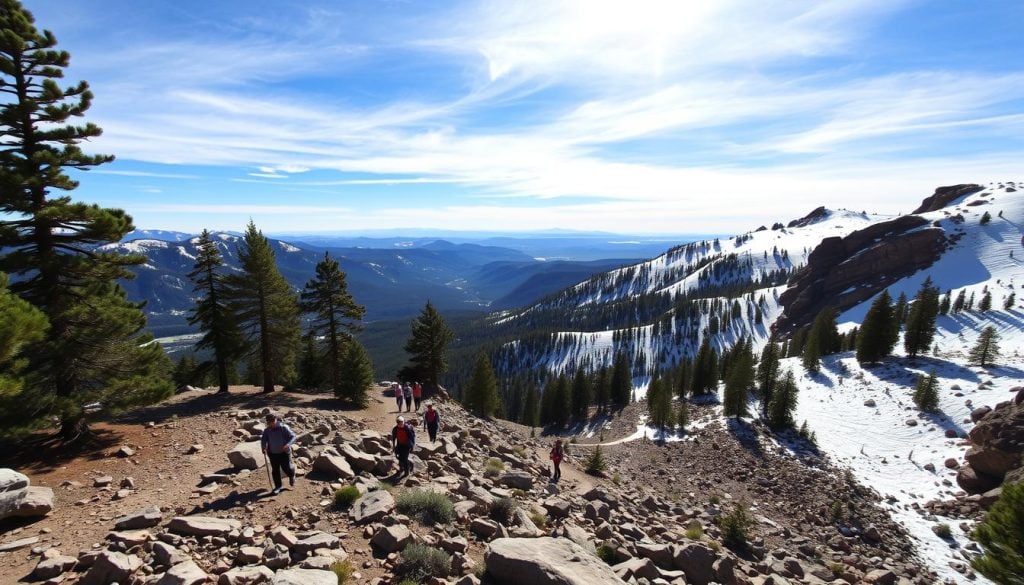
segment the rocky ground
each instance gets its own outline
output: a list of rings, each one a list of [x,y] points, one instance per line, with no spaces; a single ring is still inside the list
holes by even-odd
[[[580,471],[593,446],[571,445],[560,483],[548,482],[546,454],[551,438],[532,438],[530,429],[502,421],[480,421],[453,404],[440,404],[445,428],[435,444],[419,436],[413,476],[398,482],[385,437],[395,415],[393,402],[381,393],[365,411],[345,411],[330,397],[278,393],[268,396],[237,387],[228,398],[194,391],[98,427],[95,446],[70,453],[45,443],[32,444],[0,463],[30,476],[32,485],[54,489],[53,511],[41,519],[6,520],[0,531],[0,585],[30,580],[51,583],[337,583],[332,567],[351,567],[350,583],[397,583],[396,568],[408,543],[420,542],[451,555],[451,575],[428,583],[712,583],[935,583],[935,576],[916,563],[906,534],[876,506],[878,496],[806,449],[780,447],[760,427],[709,425],[694,433],[693,440],[662,445],[639,441],[603,447],[608,477],[596,478]],[[294,488],[270,497],[263,459],[243,444],[258,435],[265,408],[277,411],[301,435],[296,455],[301,477]],[[454,501],[454,521],[430,526],[397,511],[394,503],[416,490],[440,491]],[[720,521],[742,502],[750,507],[747,545],[725,546]],[[633,406],[604,429],[607,441],[634,431],[637,413]],[[362,495],[349,510],[336,508],[332,493],[344,485],[355,485]]]

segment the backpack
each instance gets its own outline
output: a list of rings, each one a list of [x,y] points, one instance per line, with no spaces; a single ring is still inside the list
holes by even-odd
[[[398,445],[406,446],[410,444],[410,433],[408,428],[404,424],[395,427],[395,435],[396,441]]]

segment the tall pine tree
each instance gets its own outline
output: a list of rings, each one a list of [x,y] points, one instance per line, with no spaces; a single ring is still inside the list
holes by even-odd
[[[200,365],[201,369],[211,368],[215,370],[220,393],[228,393],[229,373],[234,363],[245,354],[245,343],[239,331],[233,311],[228,302],[224,275],[220,271],[224,263],[220,252],[209,231],[204,229],[198,238],[196,261],[188,276],[193,282],[196,301],[188,320],[189,324],[198,327],[203,336],[197,344],[197,348],[212,351],[212,359]]]
[[[466,408],[476,416],[489,417],[495,413],[498,407],[499,400],[497,382],[490,360],[486,354],[481,352],[477,358],[471,379],[463,397],[463,402]]]
[[[969,359],[971,363],[975,363],[983,367],[993,364],[999,357],[1000,349],[998,344],[999,338],[999,334],[993,326],[988,326],[981,333],[976,343],[969,352]]]
[[[914,357],[930,349],[936,328],[936,322],[940,305],[938,288],[933,285],[929,276],[922,284],[915,296],[907,317],[904,338],[904,349],[909,357]]]
[[[731,362],[729,375],[726,379],[723,400],[723,414],[728,417],[740,417],[749,415],[747,406],[749,389],[754,386],[755,374],[754,360],[751,345],[747,342],[742,341],[737,347],[739,351],[735,351]]]
[[[667,428],[674,426],[674,413],[672,407],[672,389],[659,378],[654,378],[648,386],[647,401],[647,405],[650,418],[650,423],[657,427],[661,432],[665,432]]]
[[[768,423],[771,428],[776,429],[793,428],[794,424],[793,414],[796,409],[798,389],[793,372],[789,370],[779,382],[769,407],[769,414]]]
[[[528,386],[527,390],[520,423],[534,428],[540,424],[540,409],[538,392],[536,384],[531,382]]]
[[[358,407],[363,408],[369,403],[369,391],[373,383],[373,367],[365,348],[355,339],[350,339],[345,345],[344,353],[341,359],[340,370],[345,373],[334,390],[335,396],[349,402]]]
[[[615,407],[619,408],[623,408],[631,402],[632,394],[632,378],[631,369],[628,357],[624,351],[620,351],[615,357],[610,380],[611,400]]]
[[[578,368],[575,373],[572,385],[572,412],[573,416],[579,419],[586,419],[588,413],[588,409],[592,401],[592,388],[591,379],[582,368]]]
[[[314,314],[310,324],[310,330],[313,335],[322,338],[322,350],[330,387],[338,395],[346,373],[342,366],[342,362],[353,334],[361,329],[360,322],[365,313],[365,308],[357,304],[348,290],[345,272],[341,270],[338,262],[325,253],[324,259],[316,265],[316,277],[308,282],[301,294],[301,307],[304,312]]]
[[[423,380],[435,391],[439,386],[440,376],[448,369],[447,356],[448,345],[454,338],[454,334],[429,300],[420,315],[412,321],[410,337],[403,348],[410,354],[411,365],[403,369],[402,375],[407,379]]]
[[[894,326],[894,318],[890,295],[887,290],[883,290],[876,298],[869,309],[859,330],[857,341],[856,357],[859,363],[875,363],[891,354],[897,340],[898,328]]]
[[[822,356],[834,354],[840,350],[841,342],[837,326],[837,311],[832,307],[825,307],[817,315],[807,336],[802,355],[802,361],[806,370],[817,373],[820,369],[820,360]]]
[[[762,411],[763,418],[768,418],[768,407],[772,399],[779,375],[780,359],[782,350],[778,344],[769,341],[765,346],[762,351],[755,375]]]
[[[65,171],[70,168],[84,171],[114,159],[109,155],[86,155],[78,145],[102,134],[100,128],[91,123],[76,125],[69,122],[89,110],[93,96],[86,81],[63,87],[58,84],[71,59],[67,52],[55,49],[57,42],[53,33],[36,29],[33,16],[15,0],[1,0],[0,7],[0,85],[6,98],[0,108],[0,133],[4,137],[0,163],[0,270],[13,276],[10,290],[36,307],[50,321],[45,336],[24,351],[30,362],[17,413],[23,426],[57,417],[63,439],[75,439],[88,430],[84,405],[100,401],[108,413],[168,396],[173,389],[169,376],[171,366],[161,347],[144,333],[145,319],[140,304],[130,302],[116,281],[133,277],[130,267],[143,263],[144,257],[104,250],[101,245],[118,241],[134,227],[125,211],[75,202],[66,194],[79,186]]]
[[[247,340],[250,351],[257,358],[264,393],[273,392],[277,383],[288,384],[295,377],[295,363],[299,346],[300,329],[298,300],[292,289],[282,276],[276,264],[275,255],[267,239],[250,220],[238,253],[242,273],[231,275],[226,279],[228,295],[242,334]]]

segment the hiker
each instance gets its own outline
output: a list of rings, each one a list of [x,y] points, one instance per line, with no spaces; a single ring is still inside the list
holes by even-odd
[[[283,490],[281,472],[283,468],[289,479],[290,486],[294,486],[296,473],[291,458],[291,449],[297,435],[272,412],[265,416],[266,426],[261,435],[261,444],[263,453],[269,458],[273,480],[275,487],[272,492],[275,496]]]
[[[550,459],[552,460],[554,467],[554,471],[552,477],[552,482],[557,482],[560,478],[560,464],[564,458],[565,454],[561,438],[557,439],[553,447],[550,452]]]
[[[413,383],[412,388],[413,395],[415,406],[415,411],[418,412],[420,407],[422,396],[422,386],[418,381]]]
[[[394,450],[399,462],[399,470],[401,475],[408,475],[412,470],[412,464],[409,458],[415,444],[415,432],[412,426],[406,422],[404,416],[398,416],[396,420],[396,424],[392,431],[392,435]]]
[[[426,410],[423,417],[429,436],[431,443],[436,442],[436,437],[439,427],[439,412],[433,408],[433,402],[426,402]]]
[[[403,393],[401,387],[397,381],[392,384],[392,389],[396,400],[397,408],[397,412],[401,412],[402,408],[403,400]]]
[[[406,410],[411,412],[412,404],[412,389],[410,383],[405,383],[403,390],[403,394],[406,406]],[[401,404],[398,409],[401,410]]]

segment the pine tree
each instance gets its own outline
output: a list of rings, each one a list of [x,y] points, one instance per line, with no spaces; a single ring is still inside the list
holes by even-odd
[[[961,289],[958,294],[953,303],[952,309],[953,313],[959,313],[963,311],[965,307],[966,303],[966,289]]]
[[[936,321],[939,310],[939,292],[928,276],[922,284],[915,297],[907,318],[904,339],[904,349],[909,357],[915,357],[929,349],[936,329]]]
[[[335,396],[348,402],[362,409],[369,404],[369,392],[373,382],[373,367],[370,359],[364,347],[355,339],[351,339],[346,342],[339,369],[344,373],[339,383],[334,389]]]
[[[656,427],[663,432],[669,427],[673,426],[674,413],[672,411],[672,394],[671,389],[666,386],[661,379],[656,378],[651,381],[648,388],[647,403],[651,423]]]
[[[319,353],[316,342],[315,337],[312,333],[308,333],[303,336],[303,346],[300,358],[298,363],[297,382],[298,387],[308,390],[318,390],[321,386],[324,379]]]
[[[820,311],[816,317],[805,342],[802,357],[802,362],[806,370],[817,373],[820,369],[820,358],[824,355],[831,355],[840,350],[840,338],[836,322],[837,313],[833,307],[826,307]]]
[[[578,368],[575,373],[572,385],[572,413],[574,417],[581,419],[586,419],[589,407],[592,401],[592,391],[590,378],[582,368]]]
[[[557,428],[561,428],[569,421],[572,405],[572,393],[568,379],[564,373],[559,375],[555,383],[552,407],[552,422]]]
[[[597,373],[594,385],[595,397],[594,401],[598,407],[599,412],[604,413],[606,410],[611,399],[611,375],[607,367],[602,367]]]
[[[897,299],[893,312],[897,328],[898,329],[905,323],[908,313],[908,300],[906,294],[901,291],[899,296]]]
[[[927,377],[922,374],[917,376],[917,380],[913,397],[915,404],[920,410],[928,412],[933,412],[937,410],[939,405],[938,386],[938,381],[934,370]]]
[[[316,277],[307,283],[301,295],[301,307],[303,311],[315,315],[310,323],[310,334],[323,338],[323,355],[330,388],[337,394],[344,378],[348,374],[340,365],[347,351],[347,345],[352,339],[352,334],[361,329],[360,322],[365,314],[365,308],[357,304],[348,290],[345,272],[341,270],[338,262],[325,253],[324,259],[316,265]]]
[[[702,342],[698,350],[697,356],[693,365],[693,374],[691,380],[691,394],[704,394],[714,392],[717,387],[717,383],[718,361],[716,352],[710,345],[709,337],[705,337]]]
[[[985,211],[982,216],[980,220],[980,224],[983,225],[989,224],[991,220],[991,216],[990,212],[986,211]]]
[[[994,364],[999,357],[1000,351],[998,344],[999,338],[999,334],[993,326],[988,326],[981,333],[974,347],[970,350],[969,359],[971,363],[975,363],[983,367]]]
[[[762,350],[755,377],[757,384],[763,417],[767,419],[768,409],[778,380],[781,350],[778,344],[769,341]]]
[[[789,370],[779,382],[769,407],[769,414],[768,423],[771,428],[776,429],[790,428],[794,427],[793,413],[796,407],[798,390],[793,372]]]
[[[1015,292],[1011,291],[1009,295],[1005,298],[1004,303],[1004,310],[1008,311],[1014,308],[1015,300]]]
[[[36,29],[33,16],[15,0],[0,2],[0,85],[6,97],[0,108],[0,133],[3,137],[0,168],[0,270],[13,276],[10,290],[42,312],[50,324],[45,335],[22,353],[30,360],[19,400],[19,426],[25,427],[57,417],[64,440],[79,438],[89,429],[84,404],[103,402],[105,415],[168,396],[174,389],[170,380],[171,364],[161,348],[144,330],[146,323],[140,304],[130,302],[116,281],[133,277],[130,267],[143,263],[144,257],[105,250],[101,245],[118,241],[133,228],[132,220],[124,211],[75,202],[66,194],[54,195],[54,191],[70,192],[79,185],[64,172],[68,169],[83,171],[114,160],[110,155],[86,155],[78,145],[102,134],[100,128],[91,123],[75,125],[68,122],[89,110],[93,96],[86,81],[62,88],[58,84],[71,60],[68,52],[55,49],[57,42],[54,34]]]
[[[603,455],[599,444],[592,452],[586,463],[585,469],[586,473],[597,476],[601,476],[607,467]]]
[[[188,319],[189,324],[197,327],[204,335],[195,346],[199,349],[212,351],[212,360],[200,365],[204,370],[211,367],[215,369],[220,393],[228,393],[229,373],[234,363],[245,354],[245,343],[239,331],[232,309],[229,305],[224,277],[219,271],[223,265],[221,254],[209,231],[204,229],[198,238],[196,260],[192,270],[188,275],[194,284],[196,302]]]
[[[728,417],[741,417],[749,415],[747,406],[749,389],[754,385],[755,377],[754,360],[751,347],[748,343],[740,342],[739,351],[734,355],[729,375],[726,379],[723,400],[723,414]]]
[[[540,409],[538,391],[536,385],[531,383],[527,389],[525,401],[522,411],[522,415],[520,423],[531,427],[535,427],[540,425]]]
[[[295,373],[295,364],[300,334],[298,301],[293,290],[281,274],[276,264],[275,255],[268,239],[250,220],[238,253],[242,273],[226,277],[227,292],[242,334],[248,342],[250,353],[257,355],[264,393],[273,392],[277,383],[286,384],[293,380]]]
[[[856,356],[858,361],[862,363],[874,363],[891,354],[897,339],[896,330],[893,326],[893,318],[891,300],[887,290],[883,290],[876,298],[869,309],[860,328],[858,338]]]
[[[992,304],[992,300],[991,291],[985,290],[981,299],[978,305],[978,310],[981,312],[986,312],[991,310]]]
[[[10,434],[24,425],[24,412],[21,407],[25,402],[22,394],[26,387],[26,374],[25,370],[28,360],[21,355],[24,348],[28,347],[44,338],[48,325],[45,315],[30,304],[11,293],[7,288],[7,276],[0,273],[0,436]]]
[[[989,510],[983,522],[976,527],[972,535],[973,539],[981,545],[984,555],[972,559],[972,567],[980,573],[997,583],[1021,585],[1024,581],[1024,514],[1024,483],[1005,483],[999,498]]]
[[[186,353],[179,358],[172,373],[172,379],[176,387],[180,388],[186,386],[201,386],[202,377],[200,371],[199,365],[193,353]]]
[[[411,365],[402,370],[406,378],[424,380],[435,390],[439,387],[440,376],[448,369],[447,356],[448,345],[454,338],[454,334],[429,300],[420,315],[412,321],[410,337],[403,348],[410,355]]]
[[[490,360],[486,354],[481,352],[477,358],[471,379],[464,395],[463,402],[465,407],[476,416],[491,417],[497,409],[499,401],[496,378]]]
[[[632,379],[631,370],[628,358],[625,352],[618,352],[615,357],[610,381],[611,401],[616,407],[621,409],[630,403],[632,395]]]
[[[675,422],[676,424],[682,432],[686,432],[686,427],[689,425],[690,419],[688,401],[682,399],[675,415]]]
[[[946,295],[943,295],[939,306],[939,315],[946,315],[950,312],[951,306],[951,292],[947,291]]]

